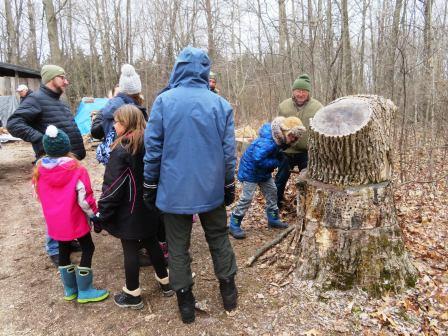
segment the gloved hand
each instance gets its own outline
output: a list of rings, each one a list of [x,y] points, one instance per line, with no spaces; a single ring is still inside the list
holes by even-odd
[[[103,222],[101,218],[100,219],[99,214],[89,218],[93,227],[95,233],[100,233],[103,229]]]
[[[224,200],[225,206],[228,206],[234,202],[235,198],[235,183],[233,180],[231,183],[225,186],[224,191]]]
[[[157,208],[155,204],[156,203],[157,191],[157,182],[155,182],[145,181],[143,187],[143,200],[144,204],[149,211],[157,211]]]

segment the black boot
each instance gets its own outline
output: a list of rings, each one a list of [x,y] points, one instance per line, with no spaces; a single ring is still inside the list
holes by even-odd
[[[234,275],[231,276],[225,279],[219,279],[219,285],[224,307],[226,311],[230,311],[236,308],[237,306],[237,302],[238,292],[235,283],[234,279]]]
[[[189,288],[184,288],[177,291],[176,292],[178,303],[179,309],[183,323],[187,323],[186,324],[194,322],[195,318],[195,299],[192,292],[191,287]]]
[[[114,300],[115,304],[122,308],[141,309],[145,306],[144,305],[141,296],[141,290],[142,289],[138,288],[132,291],[130,291],[125,287],[123,287],[123,290],[119,293],[114,296]]]

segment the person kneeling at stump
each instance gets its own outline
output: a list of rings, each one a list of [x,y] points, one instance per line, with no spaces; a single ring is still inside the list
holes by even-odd
[[[247,236],[241,225],[244,215],[251,205],[257,186],[259,186],[266,200],[266,212],[268,223],[268,227],[284,229],[289,225],[279,220],[279,210],[277,204],[277,190],[272,175],[273,170],[280,165],[281,151],[287,148],[298,140],[304,134],[306,130],[300,119],[293,117],[277,117],[271,123],[267,123],[262,126],[259,131],[259,137],[251,143],[241,158],[238,174],[238,179],[242,182],[243,188],[241,196],[237,205],[232,212],[229,225],[229,232],[235,239],[243,239]]]

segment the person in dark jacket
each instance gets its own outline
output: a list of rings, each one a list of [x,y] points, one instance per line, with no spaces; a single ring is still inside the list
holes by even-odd
[[[75,155],[77,159],[82,160],[86,155],[82,137],[71,112],[69,106],[60,99],[69,83],[63,68],[56,65],[44,65],[41,70],[42,83],[39,90],[28,95],[21,103],[17,109],[9,118],[7,124],[7,128],[10,134],[31,143],[36,156],[36,160],[45,154],[42,141],[46,128],[51,124],[60,129],[68,135],[71,145],[71,152]],[[59,261],[59,250],[57,242],[47,235],[46,240],[46,249],[49,256],[53,263],[57,266]],[[75,246],[75,250],[79,250],[79,246]]]
[[[247,236],[241,226],[242,219],[249,208],[258,185],[259,186],[266,200],[266,213],[268,221],[268,227],[275,228],[288,228],[287,224],[282,222],[279,218],[279,211],[277,205],[277,190],[272,175],[273,170],[279,166],[281,155],[281,149],[285,149],[298,140],[306,130],[301,121],[295,117],[283,118],[285,117],[278,117],[273,120],[271,124],[267,123],[263,125],[260,129],[258,138],[252,142],[246,150],[241,159],[238,172],[238,179],[243,183],[243,188],[239,202],[232,212],[229,225],[229,232],[235,239],[242,239]]]
[[[82,160],[86,154],[81,134],[75,122],[69,106],[60,99],[69,83],[66,77],[64,69],[56,65],[44,65],[41,71],[42,83],[38,91],[32,93],[22,102],[14,113],[9,118],[7,124],[7,128],[11,135],[32,143],[33,148],[37,159],[45,154],[42,142],[43,135],[48,125],[53,124],[59,129],[63,130],[69,137],[72,148],[72,152],[76,155],[77,159]]]
[[[139,273],[138,250],[141,242],[148,252],[156,273],[155,278],[159,283],[165,296],[169,296],[174,294],[169,284],[168,272],[165,266],[163,253],[157,239],[157,235],[159,220],[157,213],[149,211],[143,204],[143,157],[144,153],[143,138],[146,122],[140,110],[133,105],[127,104],[119,108],[114,114],[117,137],[113,144],[109,162],[106,166],[102,190],[102,195],[98,203],[99,213],[94,221],[96,233],[104,229],[114,236],[120,239],[123,248],[126,285],[121,292],[114,296],[114,301],[118,306],[139,309],[143,308],[143,304],[139,282]]]
[[[27,85],[22,84],[17,87],[16,91],[19,95],[20,99],[20,103],[22,103],[25,98],[32,93],[34,92],[26,86]]]
[[[235,309],[237,305],[237,291],[234,280],[237,270],[236,260],[227,231],[227,218],[225,205],[230,205],[234,199],[235,143],[233,110],[227,100],[209,91],[210,59],[204,51],[193,47],[186,47],[178,56],[167,87],[155,99],[145,133],[145,143],[146,153],[144,158],[145,168],[144,172],[145,182],[144,201],[148,208],[153,209],[157,208],[164,212],[165,227],[169,254],[170,283],[177,295],[179,309],[183,323],[192,323],[195,319],[195,299],[192,292],[193,284],[189,248],[192,225],[192,215],[198,212],[212,258],[215,274],[219,281],[219,285],[224,308],[228,311]]]
[[[217,78],[215,73],[211,71],[210,70],[209,79],[209,87],[210,91],[215,92],[213,93],[219,94],[219,91],[216,86],[217,82]]]
[[[131,64],[124,64],[121,69],[119,84],[120,91],[114,97],[110,99],[104,107],[100,110],[92,124],[91,131],[91,135],[95,138],[104,140],[97,148],[96,155],[97,159],[100,163],[107,164],[110,153],[110,146],[117,136],[113,127],[114,114],[117,109],[126,104],[132,104],[138,107],[143,114],[146,120],[148,118],[146,110],[143,106],[143,99],[141,95],[142,86],[140,78]]]

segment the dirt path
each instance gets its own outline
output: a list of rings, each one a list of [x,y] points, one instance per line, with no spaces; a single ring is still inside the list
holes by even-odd
[[[376,310],[375,304],[368,300],[362,292],[332,292],[321,295],[311,289],[311,285],[291,278],[287,285],[281,287],[272,283],[276,269],[265,263],[258,263],[255,267],[247,268],[243,265],[257,247],[274,238],[278,232],[266,229],[264,218],[256,213],[249,214],[247,227],[248,239],[241,241],[231,240],[236,252],[239,269],[237,283],[240,295],[238,312],[233,316],[227,316],[222,307],[217,282],[214,276],[210,256],[199,224],[194,226],[191,251],[193,259],[193,269],[197,275],[194,293],[198,300],[207,300],[208,313],[198,313],[195,324],[185,325],[180,321],[175,297],[163,298],[159,291],[150,266],[142,269],[141,279],[145,309],[138,311],[117,308],[110,298],[101,303],[82,305],[75,302],[65,302],[62,298],[62,288],[56,268],[52,265],[44,250],[44,238],[45,230],[40,205],[32,196],[30,181],[33,157],[31,147],[26,143],[5,144],[0,151],[0,179],[1,201],[0,232],[0,335],[333,335],[374,335],[381,330],[382,324],[368,315]],[[93,263],[96,286],[110,290],[112,294],[120,290],[124,283],[121,246],[116,238],[103,234],[93,234],[96,247]],[[88,167],[97,197],[101,185],[103,169],[94,159],[94,152],[90,151],[83,164]],[[410,328],[417,328],[420,320],[412,321]],[[386,331],[385,335],[394,334]]]

